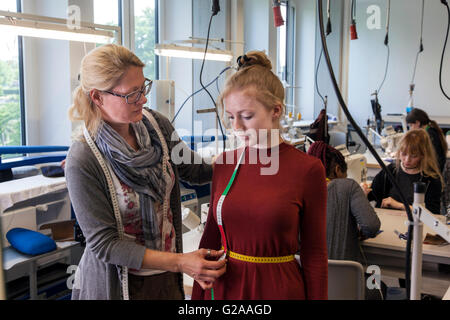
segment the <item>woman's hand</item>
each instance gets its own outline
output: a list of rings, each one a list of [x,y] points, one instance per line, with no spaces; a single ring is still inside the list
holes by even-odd
[[[211,165],[212,163],[212,167],[214,171],[215,164],[218,157],[218,155],[214,156],[213,156],[211,160],[212,161]]]
[[[372,190],[368,184],[366,183],[361,183],[360,185],[363,190],[364,193],[367,197],[368,195]]]
[[[389,197],[384,199],[383,198],[381,205],[382,208],[389,208],[401,210],[404,210],[404,205],[401,203],[395,200],[391,197]]]
[[[179,271],[185,273],[193,278],[205,290],[212,288],[214,281],[225,273],[226,269],[226,260],[216,261],[222,256],[224,252],[223,250],[219,251],[206,249],[199,249],[199,250],[181,255],[179,263]]]

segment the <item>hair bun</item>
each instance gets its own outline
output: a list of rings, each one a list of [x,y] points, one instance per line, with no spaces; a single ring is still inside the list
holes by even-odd
[[[238,70],[241,70],[245,68],[258,65],[262,67],[269,69],[267,70],[272,70],[272,64],[268,57],[267,56],[263,51],[251,51],[237,58]]]

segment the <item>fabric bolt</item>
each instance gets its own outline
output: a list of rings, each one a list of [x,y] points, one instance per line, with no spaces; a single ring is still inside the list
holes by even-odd
[[[229,250],[244,255],[256,257],[277,257],[291,255],[300,251],[301,266],[295,261],[280,263],[250,263],[228,257],[227,272],[214,282],[214,298],[218,300],[227,299],[247,300],[258,299],[327,299],[327,289],[326,210],[326,194],[325,173],[321,161],[308,155],[283,142],[278,151],[268,152],[273,162],[276,157],[279,162],[278,172],[273,175],[262,175],[260,169],[270,167],[271,163],[264,162],[258,157],[253,163],[249,155],[256,149],[247,147],[244,163],[240,165],[234,182],[223,204],[222,213],[223,223]],[[210,209],[204,233],[200,244],[200,248],[220,249],[222,245],[220,232],[217,224],[216,205],[234,170],[238,157],[238,151],[223,153],[217,160],[214,172]],[[198,284],[194,283],[192,299],[211,299],[211,290],[203,291]],[[234,163],[225,161],[234,158]]]

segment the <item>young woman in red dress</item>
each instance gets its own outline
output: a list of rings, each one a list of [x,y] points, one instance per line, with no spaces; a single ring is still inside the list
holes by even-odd
[[[194,283],[192,299],[246,299],[327,299],[328,283],[326,229],[326,208],[327,192],[325,170],[319,159],[312,157],[282,141],[279,131],[281,118],[284,114],[284,89],[278,77],[273,73],[270,61],[263,52],[252,51],[238,59],[239,70],[227,80],[224,91],[219,99],[227,117],[235,133],[244,143],[244,147],[221,154],[216,161],[213,180],[209,214],[200,247],[213,250],[226,248],[227,272],[215,281],[212,290],[203,290],[198,283]],[[300,262],[295,258],[294,254],[299,254]]]

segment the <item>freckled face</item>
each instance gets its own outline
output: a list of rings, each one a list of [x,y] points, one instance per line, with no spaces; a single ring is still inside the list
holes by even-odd
[[[266,143],[263,140],[267,139],[267,134],[260,134],[263,133],[270,133],[271,130],[278,129],[279,118],[281,113],[281,108],[277,106],[271,110],[258,101],[251,93],[240,91],[232,91],[223,99],[226,116],[237,136],[244,140],[247,145],[252,145]]]

